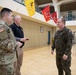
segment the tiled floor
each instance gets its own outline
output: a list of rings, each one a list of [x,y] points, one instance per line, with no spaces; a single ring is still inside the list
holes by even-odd
[[[24,54],[23,65],[21,69],[21,71],[22,75],[57,75],[57,70],[55,62],[55,54],[53,55],[51,55],[51,47],[49,46],[45,46],[47,47],[44,47],[33,49],[26,51],[24,51]],[[72,52],[72,64],[71,65],[72,75],[76,75],[76,45],[73,45]]]

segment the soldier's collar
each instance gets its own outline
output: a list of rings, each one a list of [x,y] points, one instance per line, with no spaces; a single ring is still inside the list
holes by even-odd
[[[64,26],[65,27],[61,30],[58,30],[62,32],[62,30],[63,32],[66,27]]]

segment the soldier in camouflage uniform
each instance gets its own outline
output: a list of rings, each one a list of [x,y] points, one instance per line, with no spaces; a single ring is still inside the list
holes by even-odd
[[[12,22],[13,21],[12,12],[11,10],[7,8],[3,8],[1,11],[1,16],[2,20],[0,22],[0,75],[14,75],[14,63],[16,60],[16,48],[17,44],[13,34],[11,30],[8,25],[10,25]]]
[[[65,27],[65,19],[63,18],[59,18],[61,19],[58,19],[57,25],[59,28],[59,30],[55,33],[54,40],[52,47],[51,55],[52,54],[54,53],[54,49],[56,49],[56,63],[58,70],[58,75],[64,75],[64,71],[65,73],[65,75],[71,75],[71,69],[70,71],[71,61],[71,51],[72,45],[73,35],[71,30]]]

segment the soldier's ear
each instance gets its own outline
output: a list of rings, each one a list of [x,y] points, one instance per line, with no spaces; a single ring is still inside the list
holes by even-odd
[[[4,16],[6,19],[8,15],[5,13]]]

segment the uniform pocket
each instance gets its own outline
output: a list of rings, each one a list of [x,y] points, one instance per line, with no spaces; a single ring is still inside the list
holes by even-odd
[[[7,40],[5,40],[2,42],[0,44],[1,49],[3,49],[7,51],[11,51],[11,52],[15,49],[15,45],[13,40],[5,39]]]

